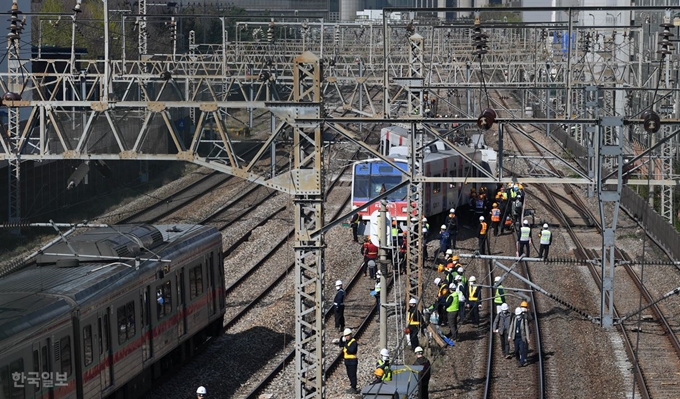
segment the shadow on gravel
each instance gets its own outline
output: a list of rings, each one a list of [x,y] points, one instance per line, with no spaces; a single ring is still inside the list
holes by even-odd
[[[237,334],[228,334],[223,337],[222,350],[214,355],[222,358],[217,364],[224,365],[223,369],[216,372],[206,373],[211,379],[203,383],[209,391],[211,397],[220,398],[232,398],[240,387],[250,379],[253,374],[267,368],[267,363],[276,359],[281,355],[285,346],[294,342],[294,335],[280,333],[264,327],[255,327]]]
[[[563,307],[554,307],[549,310],[550,311],[545,312],[541,312],[540,315],[541,318],[545,318],[553,316],[568,316],[573,315],[572,311]]]

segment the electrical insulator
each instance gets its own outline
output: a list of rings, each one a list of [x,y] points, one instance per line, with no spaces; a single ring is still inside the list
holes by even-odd
[[[8,40],[18,39],[21,28],[19,18],[19,16],[22,12],[18,9],[18,5],[15,0],[12,5],[10,12],[10,27],[8,28],[10,32],[7,36]]]
[[[643,124],[644,130],[648,133],[654,133],[658,132],[661,126],[660,123],[660,119],[659,115],[655,112],[651,110],[647,110],[642,113],[641,117],[643,120]]]
[[[663,57],[672,54],[673,49],[671,39],[675,35],[670,32],[670,28],[674,28],[674,25],[670,23],[662,23],[660,26],[665,29],[659,34],[659,41],[658,45],[661,47],[657,50],[657,54],[661,54]]]
[[[340,40],[340,29],[339,25],[335,25],[335,32],[334,36],[335,44],[338,45]]]
[[[495,122],[497,115],[495,111],[490,108],[486,108],[482,113],[477,120],[477,124],[479,128],[484,130],[488,130],[492,127]]]

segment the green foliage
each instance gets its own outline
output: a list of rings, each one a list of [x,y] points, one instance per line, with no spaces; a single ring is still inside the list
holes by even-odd
[[[522,18],[520,13],[513,12],[507,11],[503,11],[504,7],[495,5],[488,5],[483,7],[480,13],[480,21],[483,22],[489,21],[504,22],[512,22],[510,23],[522,22]]]

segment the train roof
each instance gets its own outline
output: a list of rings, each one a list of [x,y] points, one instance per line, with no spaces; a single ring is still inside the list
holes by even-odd
[[[79,261],[74,263],[57,262],[57,257],[52,256],[16,272],[0,278],[0,341],[28,328],[69,313],[73,307],[80,305],[99,294],[106,289],[115,289],[135,279],[139,274],[157,270],[158,262],[153,260],[140,262],[138,271],[133,260],[102,260],[81,257]],[[132,257],[150,258],[158,256],[172,259],[183,250],[180,245],[174,246],[180,239],[197,240],[212,234],[220,235],[215,228],[195,225],[121,225],[105,228],[95,228],[68,240],[79,255],[97,255],[103,252],[101,248],[127,245],[132,248],[142,243],[151,245],[140,250]],[[65,243],[59,243],[48,248],[43,252],[50,253],[65,250]],[[91,243],[100,243],[99,247]],[[65,253],[73,253],[67,249]]]

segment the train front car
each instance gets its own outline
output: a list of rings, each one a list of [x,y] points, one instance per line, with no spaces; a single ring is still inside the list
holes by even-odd
[[[354,209],[363,206],[368,202],[396,186],[404,180],[403,172],[381,159],[369,159],[354,163],[353,167],[352,190],[352,205]],[[395,219],[404,224],[407,216],[407,187],[403,187],[387,196],[387,209],[390,219]],[[380,208],[380,202],[376,202],[360,212],[361,221],[358,234],[365,235],[376,234],[370,230],[372,217],[374,220]],[[408,168],[405,160],[396,159],[392,162],[406,172]]]
[[[424,148],[423,167],[424,175],[430,177],[472,178],[489,176],[496,176],[497,160],[497,152],[486,145],[482,134],[458,134],[450,140],[456,148],[447,147],[443,141],[432,142]],[[403,181],[407,176],[398,169],[381,159],[370,159],[356,162],[353,169],[352,206],[356,208],[362,206]],[[493,193],[496,188],[496,183],[452,183],[428,183],[423,186],[423,215],[431,219],[435,225],[443,223],[449,209],[462,207],[462,211],[470,207],[470,195],[472,187],[479,193],[481,186],[486,186],[488,192]],[[409,131],[401,126],[389,126],[381,130],[381,153],[404,171],[408,172],[407,158],[409,154]],[[405,187],[397,192],[390,194],[386,199],[390,219],[396,218],[401,229],[407,222],[407,188]],[[376,236],[372,229],[377,229],[376,218],[381,205],[377,202],[360,212],[362,222],[359,227],[359,234]],[[467,159],[472,160],[476,165],[470,164]],[[488,174],[482,173],[479,168],[484,169]]]

